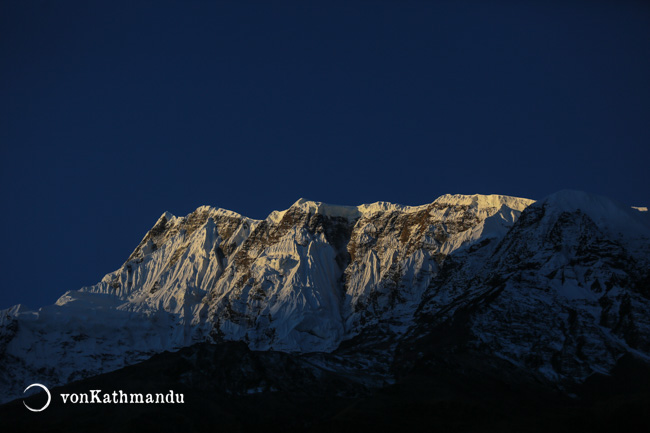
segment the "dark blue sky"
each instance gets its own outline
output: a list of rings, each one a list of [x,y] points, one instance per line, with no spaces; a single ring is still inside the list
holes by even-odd
[[[500,193],[538,199],[559,189],[575,188],[609,196],[631,205],[650,205],[650,4],[630,1],[442,2],[407,1],[277,2],[36,2],[19,0],[0,2],[0,103],[2,270],[0,309],[19,302],[35,307],[54,302],[64,291],[95,283],[122,263],[164,210],[183,216],[203,203],[226,208],[263,219],[271,210],[289,207],[299,196],[342,205],[384,200],[406,204],[429,203],[443,193]]]

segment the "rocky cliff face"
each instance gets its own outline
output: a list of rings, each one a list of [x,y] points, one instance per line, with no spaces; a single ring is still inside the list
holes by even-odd
[[[18,396],[26,383],[49,381],[53,385],[117,369],[165,350],[174,350],[197,342],[244,341],[251,349],[293,352],[333,352],[327,359],[332,368],[371,371],[389,380],[405,366],[438,363],[440,354],[464,351],[496,359],[548,382],[560,383],[583,380],[593,372],[607,372],[625,352],[647,360],[650,353],[649,281],[650,235],[647,213],[582,193],[561,192],[539,202],[504,196],[443,196],[427,206],[409,207],[385,203],[346,207],[302,200],[260,222],[226,210],[202,207],[182,219],[165,212],[120,269],[105,276],[97,285],[65,293],[55,304],[32,312],[18,306],[0,313],[0,379],[5,399]]]

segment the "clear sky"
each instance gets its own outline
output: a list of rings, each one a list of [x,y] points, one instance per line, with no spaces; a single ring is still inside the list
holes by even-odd
[[[62,2],[0,1],[0,159],[2,226],[0,309],[20,302],[34,308],[54,302],[64,291],[95,283],[121,265],[164,210],[181,216],[204,204],[230,209],[254,218],[264,218],[270,211],[289,207],[298,197],[338,204],[361,204],[380,200],[412,205],[427,203],[444,193],[497,193],[537,199],[563,188],[579,189],[608,196],[630,205],[650,206],[650,3],[627,1],[316,1]]]

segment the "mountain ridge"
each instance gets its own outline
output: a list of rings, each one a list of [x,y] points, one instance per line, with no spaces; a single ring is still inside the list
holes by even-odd
[[[265,220],[254,220],[224,209],[202,206],[183,218],[164,212],[119,269],[106,275],[98,284],[64,293],[55,304],[32,312],[16,307],[0,312],[0,362],[7,372],[0,379],[6,392],[3,399],[20,391],[24,378],[44,378],[57,385],[136,363],[164,350],[175,350],[198,342],[243,341],[253,350],[338,353],[353,364],[352,372],[378,375],[391,382],[394,357],[415,357],[404,365],[431,362],[429,349],[406,355],[406,348],[463,316],[463,350],[486,351],[552,384],[583,380],[595,371],[607,372],[624,353],[638,352],[644,358],[649,351],[650,324],[641,311],[646,307],[647,276],[642,270],[649,260],[647,228],[639,212],[602,197],[578,192],[564,191],[539,201],[496,195],[445,195],[424,206],[405,206],[382,202],[357,206],[338,206],[300,199],[284,211],[273,211]],[[541,327],[534,323],[539,314],[555,318]]]

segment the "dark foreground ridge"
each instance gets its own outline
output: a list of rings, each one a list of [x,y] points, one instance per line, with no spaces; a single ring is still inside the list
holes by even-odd
[[[173,353],[165,352],[143,362],[120,370],[52,389],[52,403],[43,413],[28,412],[21,399],[0,406],[0,419],[15,432],[137,432],[149,431],[164,432],[359,432],[404,431],[473,432],[565,432],[638,431],[650,421],[650,370],[647,365],[627,355],[620,359],[610,376],[593,376],[573,391],[574,398],[538,384],[517,380],[517,374],[509,371],[487,373],[472,367],[465,357],[472,357],[470,353],[457,353],[455,363],[449,357],[437,360],[435,369],[428,368],[433,362],[421,363],[402,375],[396,383],[379,387],[363,385],[364,377],[349,377],[317,367],[317,360],[336,355],[306,355],[252,351],[243,343],[234,342],[215,345],[200,343]],[[185,404],[62,404],[60,393],[87,393],[95,388],[107,393],[119,390],[129,393],[163,393],[170,390],[184,394]],[[41,407],[47,397],[42,393],[25,400],[31,407]]]

